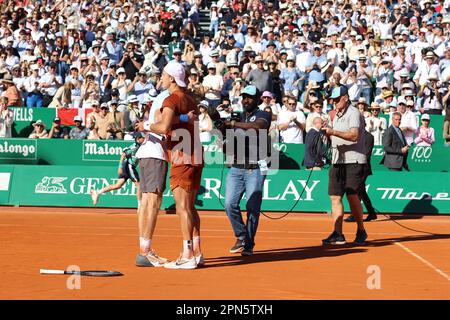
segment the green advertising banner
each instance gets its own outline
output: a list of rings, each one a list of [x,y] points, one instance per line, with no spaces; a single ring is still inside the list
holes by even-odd
[[[33,130],[32,124],[38,120],[42,120],[45,124],[47,128],[51,128],[52,123],[56,115],[56,109],[52,108],[34,108],[20,107],[11,108],[14,110],[14,121],[12,131],[12,137],[28,137]]]
[[[13,175],[14,170],[14,166],[0,166],[0,205],[8,205],[10,202],[10,197],[11,183]]]
[[[77,140],[9,138],[11,139],[0,139],[0,164],[31,164],[54,165],[97,166],[116,166],[123,149],[131,145],[134,141],[94,140]],[[441,172],[449,170],[450,156],[450,149],[443,146],[434,145],[433,147],[424,147],[414,146],[409,153],[408,161],[411,171],[430,171]],[[302,168],[302,162],[304,155],[304,144],[274,144],[274,149],[279,152],[279,168],[283,170]],[[206,166],[212,168],[221,168],[223,160],[222,150],[215,144],[204,145]],[[382,146],[375,146],[371,161],[373,170],[386,172],[387,168],[380,164],[384,151]]]
[[[29,166],[19,165],[14,167],[9,204],[14,205],[87,207],[92,207],[90,190],[104,187],[117,181],[117,169],[112,167],[48,166]],[[368,178],[367,185],[368,193],[374,205],[380,212],[395,213],[450,214],[450,184],[442,182],[449,181],[449,173],[397,172],[379,172]],[[328,195],[328,171],[313,171],[309,180],[310,171],[301,170],[281,170],[274,174],[266,177],[263,194],[263,211],[288,211],[298,202],[292,211],[299,212],[330,212],[330,201]],[[202,184],[196,203],[197,209],[210,210],[223,210],[227,169],[205,168],[202,177]],[[129,181],[123,188],[101,196],[98,203],[98,207],[114,207],[133,208],[137,207],[135,185]],[[174,209],[174,201],[170,190],[166,190],[163,199],[162,209]],[[4,172],[4,166],[0,166],[0,172]],[[245,210],[245,199],[241,206]]]

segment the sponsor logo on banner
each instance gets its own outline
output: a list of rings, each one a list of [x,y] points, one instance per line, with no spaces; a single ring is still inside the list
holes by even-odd
[[[7,139],[3,140],[0,140],[0,159],[5,159],[36,160],[37,156],[37,141],[33,139],[34,140],[28,139]]]
[[[372,156],[380,156],[380,157],[384,155],[384,150],[383,146],[374,146],[373,150],[372,151]]]
[[[91,141],[83,141],[83,152],[82,161],[117,161],[119,160],[124,148],[123,143],[110,141],[106,142],[98,141]],[[134,142],[130,141],[130,145]]]
[[[69,179],[69,177],[59,177],[45,176],[41,178],[40,182],[35,185],[35,193],[40,194],[64,194],[85,195],[89,195],[92,189],[99,189],[116,183],[118,179],[97,178],[87,177],[76,177]],[[136,186],[129,179],[126,184],[121,189],[112,191],[111,194],[118,196],[132,196],[136,195]]]
[[[42,178],[41,182],[36,185],[35,188],[35,193],[54,194],[67,194],[67,191],[62,183],[64,181],[68,179],[67,177],[52,177],[46,176]]]
[[[433,195],[428,192],[408,192],[403,188],[377,188],[377,190],[384,193],[380,196],[382,200],[405,200],[409,201],[414,200],[427,200],[446,201],[450,201],[450,196],[448,192],[438,192]]]
[[[24,121],[29,122],[33,121],[33,108],[14,108],[14,120],[15,122]]]
[[[411,158],[414,162],[425,163],[429,163],[431,162],[432,148],[428,146],[417,146],[413,149],[412,153]]]

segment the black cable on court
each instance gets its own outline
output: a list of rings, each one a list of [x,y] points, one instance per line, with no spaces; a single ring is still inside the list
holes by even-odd
[[[322,132],[314,138],[312,145],[312,150],[316,157],[316,162],[322,158],[326,158],[326,164],[323,166],[325,167],[329,166],[327,164],[331,162],[331,144],[328,138],[327,143],[323,143],[324,139],[324,135]],[[260,213],[265,217],[272,220],[279,220],[287,216],[292,213],[295,208],[298,204],[309,182],[311,177],[314,170],[310,170],[310,172],[306,181],[305,185],[302,190],[298,198],[292,207],[285,213],[278,217],[272,217],[268,215],[261,210]],[[222,194],[223,178],[224,171],[225,167],[225,163],[223,163],[221,174],[221,185],[219,191],[219,202],[225,210],[225,206],[222,202],[220,195]]]
[[[313,152],[316,156],[316,162],[321,158],[326,159],[326,163],[323,168],[327,168],[331,162],[331,152],[332,148],[329,139],[327,139],[327,143],[323,143],[323,150],[321,142],[324,138],[324,134],[319,134],[321,135],[317,135],[313,142]],[[298,198],[292,207],[286,212],[278,217],[272,217],[268,215],[261,210],[260,213],[265,217],[272,220],[279,220],[287,216],[292,213],[295,208],[298,204],[309,182],[313,172],[313,170],[311,170],[306,181],[305,186],[302,191]],[[432,235],[440,235],[438,234],[429,232],[415,229],[406,226],[394,220],[390,216],[385,214],[374,208],[377,214],[381,214],[390,221],[407,230],[413,231],[414,232]],[[224,205],[220,196],[222,194],[223,178],[224,171],[225,167],[225,163],[223,163],[221,174],[221,185],[219,191],[219,202],[225,210],[225,205]]]

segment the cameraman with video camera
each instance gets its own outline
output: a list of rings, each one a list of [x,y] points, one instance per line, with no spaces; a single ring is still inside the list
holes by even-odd
[[[243,111],[239,119],[226,120],[223,124],[225,129],[233,129],[231,137],[227,134],[227,142],[224,147],[224,151],[227,155],[227,160],[232,158],[232,163],[226,179],[225,209],[237,239],[235,245],[230,249],[230,253],[239,253],[243,256],[253,256],[254,241],[257,230],[262,200],[262,191],[267,170],[266,154],[261,154],[263,149],[267,150],[263,143],[268,143],[268,132],[271,122],[271,115],[264,111],[259,110],[258,106],[259,100],[259,91],[254,85],[248,85],[241,91]],[[240,207],[240,202],[245,191],[247,202],[246,206],[247,220],[244,224]]]

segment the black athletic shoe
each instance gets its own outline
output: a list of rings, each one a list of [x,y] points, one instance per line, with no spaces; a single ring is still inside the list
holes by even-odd
[[[322,240],[322,243],[325,245],[342,245],[347,243],[343,234],[340,234],[335,231],[333,231],[333,233],[327,238]]]
[[[355,222],[355,219],[353,215],[351,215],[344,220],[346,222]]]
[[[364,245],[367,238],[367,234],[365,230],[358,230],[355,238],[354,243],[360,245]]]
[[[377,220],[377,216],[374,212],[373,214],[369,214],[364,221],[368,222],[373,220]]]
[[[241,253],[242,256],[252,256],[253,254],[253,249],[251,248],[244,248],[242,252]]]
[[[237,239],[235,245],[231,248],[230,249],[230,253],[239,253],[243,251],[244,249],[244,240]]]

